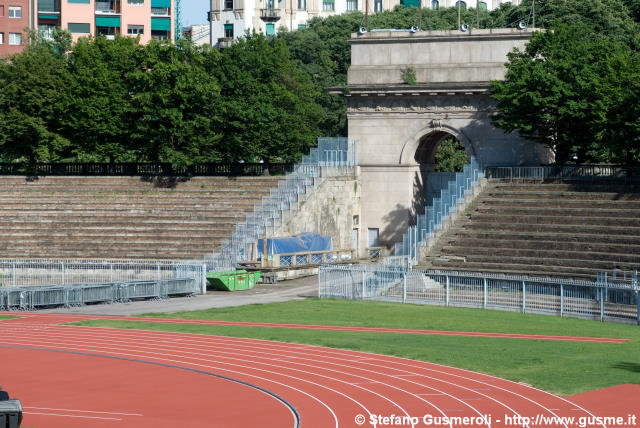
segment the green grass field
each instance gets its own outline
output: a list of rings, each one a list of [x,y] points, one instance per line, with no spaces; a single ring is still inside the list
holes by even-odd
[[[640,383],[640,327],[582,320],[504,312],[370,302],[308,299],[303,301],[247,306],[170,314],[147,314],[153,316],[200,319],[361,326],[540,334],[592,336],[627,338],[632,341],[621,344],[609,344],[513,339],[504,339],[385,333],[322,331],[275,328],[190,325],[96,320],[76,324],[82,325],[181,332],[253,338],[310,344],[391,355],[439,363],[486,373],[525,383],[562,395],[569,395],[623,383]]]

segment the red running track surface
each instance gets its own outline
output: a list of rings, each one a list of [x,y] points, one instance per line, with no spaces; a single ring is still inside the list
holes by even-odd
[[[371,426],[377,415],[395,418],[380,422],[378,426],[424,427],[424,415],[444,419],[437,426],[514,426],[559,427],[579,426],[578,421],[594,420],[589,410],[563,398],[520,384],[486,375],[430,363],[360,352],[258,340],[191,334],[65,326],[56,324],[81,320],[79,316],[27,314],[18,319],[0,320],[0,384],[13,396],[20,398],[25,408],[23,426],[50,427],[252,427],[281,428],[298,426],[319,428]],[[545,419],[555,417],[573,417],[575,421]],[[595,422],[586,426],[606,426]]]

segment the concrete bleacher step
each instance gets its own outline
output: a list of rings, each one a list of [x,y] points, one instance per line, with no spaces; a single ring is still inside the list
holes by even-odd
[[[522,228],[523,223],[503,224],[496,222],[470,222],[465,225],[465,230],[470,231],[491,231],[516,232],[521,232],[526,231],[530,233],[551,233],[574,234],[579,234],[584,233],[588,230],[589,234],[608,234],[615,235],[636,234],[640,232],[640,227],[621,227],[616,225],[610,226],[596,225],[597,227],[587,229],[583,224],[564,224],[560,225],[554,224],[528,224],[526,229]]]
[[[514,191],[506,187],[504,188],[498,188],[488,192],[484,197],[488,198],[511,199],[536,200],[543,201],[553,199],[561,199],[564,201],[579,200],[602,201],[640,201],[640,195],[636,194],[623,194],[612,192],[582,192],[560,191]]]
[[[463,239],[461,238],[448,240],[442,248],[442,252],[456,252],[463,251],[467,253],[473,254],[479,251],[490,250],[506,250],[514,252],[522,250],[532,250],[549,252],[562,251],[631,254],[640,254],[640,243],[618,242],[581,241],[528,240],[518,239],[511,237],[504,237],[505,239],[495,239],[491,240],[491,247],[483,247],[488,241],[480,239]]]
[[[556,225],[574,225],[579,224],[597,226],[613,226],[640,227],[640,217],[633,217],[613,218],[605,216],[587,216],[537,215],[515,216],[504,216],[496,217],[495,215],[481,214],[473,214],[473,220],[482,223],[498,223],[503,225],[508,223],[519,224]]]
[[[569,267],[568,268],[555,266],[555,267],[499,263],[464,263],[466,264],[442,262],[435,263],[429,263],[417,267],[419,268],[438,269],[459,271],[495,273],[499,273],[509,275],[519,275],[535,277],[541,277],[560,278],[592,281],[602,269],[587,268]]]
[[[450,242],[457,242],[464,246],[473,245],[479,245],[483,242],[490,241],[490,242],[501,241],[513,243],[512,245],[517,245],[521,242],[535,243],[541,241],[546,245],[550,242],[556,243],[560,242],[577,243],[590,243],[597,242],[601,244],[609,243],[618,244],[623,244],[640,245],[640,229],[637,230],[638,233],[623,233],[618,235],[609,233],[600,233],[602,234],[591,233],[591,230],[582,230],[583,233],[540,232],[522,231],[518,229],[508,230],[499,229],[494,231],[484,230],[475,230],[469,228],[465,229],[456,229],[442,241],[446,244]],[[501,242],[497,242],[496,245],[501,245]]]
[[[1,177],[0,182],[0,226],[5,232],[0,238],[0,251],[4,258],[64,257],[71,258],[200,259],[203,254],[216,250],[233,232],[238,224],[277,186],[282,177],[200,177],[160,181],[137,177],[44,177],[32,180],[21,177]]]
[[[512,184],[492,181],[465,212],[431,249],[423,263],[425,267],[474,271],[505,272],[528,275],[538,274],[571,278],[594,279],[598,272],[620,269],[637,269],[640,265],[640,187],[604,185],[550,184]]]
[[[634,217],[637,213],[636,209],[613,208],[609,209],[605,208],[591,211],[584,208],[570,207],[516,207],[507,205],[503,206],[487,205],[479,205],[476,209],[476,213],[485,215],[516,216],[538,215],[557,216],[561,215],[566,216],[581,216],[586,217],[590,216],[625,217]]]
[[[503,248],[495,246],[489,247],[477,247],[445,246],[442,250],[442,255],[457,255],[463,253],[469,259],[474,259],[499,257],[512,259],[519,258],[530,260],[536,264],[541,260],[561,260],[566,263],[564,260],[591,262],[605,261],[612,262],[620,262],[632,264],[640,264],[640,253],[637,246],[627,246],[626,249],[635,250],[632,252],[622,252],[598,251],[594,250],[590,251],[556,249],[549,247],[545,249],[515,248]]]

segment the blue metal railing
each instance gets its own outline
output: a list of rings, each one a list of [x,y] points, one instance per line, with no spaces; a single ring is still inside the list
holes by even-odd
[[[261,203],[255,205],[253,213],[247,215],[244,222],[238,224],[231,238],[224,243],[219,251],[205,257],[207,271],[226,271],[235,269],[239,261],[251,260],[251,248],[257,239],[266,238],[271,231],[275,235],[278,226],[283,224],[284,219],[291,217],[299,208],[301,203],[307,199],[323,181],[322,167],[349,169],[357,165],[357,146],[355,142],[344,137],[337,138],[318,138],[318,148],[311,149],[310,153],[302,158],[301,162],[295,165],[292,172],[287,173],[284,179],[279,182],[277,188],[272,189],[269,195],[262,198]]]
[[[417,215],[416,225],[409,227],[401,242],[395,244],[394,255],[407,257],[409,267],[417,264],[419,253],[419,247],[424,246],[427,239],[433,237],[436,232],[442,229],[442,223],[450,218],[450,214],[456,212],[458,203],[464,202],[465,195],[469,195],[478,184],[478,180],[484,176],[483,170],[474,157],[471,157],[470,162],[463,167],[463,171],[456,173],[455,179],[449,181],[446,186],[437,197],[433,198],[432,203],[426,207],[424,215]]]

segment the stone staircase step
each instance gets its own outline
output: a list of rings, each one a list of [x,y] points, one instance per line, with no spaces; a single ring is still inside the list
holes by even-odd
[[[442,252],[443,256],[447,256],[451,255],[477,258],[484,257],[500,257],[542,259],[566,259],[578,261],[603,261],[633,263],[640,264],[640,252],[637,246],[627,246],[628,252],[620,252],[620,253],[604,251],[597,252],[596,250],[588,251],[557,249],[549,247],[545,249],[538,249],[508,248],[496,246],[488,247],[464,247],[456,245],[443,247]]]
[[[516,198],[490,198],[484,197],[478,198],[477,203],[489,206],[524,207],[559,208],[584,208],[589,209],[602,208],[606,209],[611,208],[615,205],[619,209],[636,209],[640,208],[640,201],[632,200],[613,201],[591,200],[579,200],[563,199],[543,200]]]
[[[458,247],[480,247],[489,242],[493,248],[529,248],[552,249],[584,248],[599,249],[593,251],[610,251],[614,249],[629,249],[634,251],[640,251],[640,236],[575,235],[519,233],[502,232],[493,234],[481,233],[476,235],[459,233],[445,237],[441,242],[443,246],[452,245]]]
[[[522,223],[512,223],[502,224],[498,222],[470,222],[463,225],[463,230],[468,231],[502,231],[509,233],[516,231],[532,233],[551,233],[574,234],[582,234],[587,233],[597,235],[607,234],[616,235],[621,235],[630,234],[637,235],[640,231],[640,227],[614,225],[610,226],[596,225],[589,227],[585,225],[575,224],[528,224],[526,229],[521,228]]]
[[[623,194],[616,192],[582,192],[560,191],[528,191],[524,190],[520,191],[514,191],[510,189],[492,189],[486,193],[486,198],[513,199],[538,200],[542,201],[552,199],[559,199],[565,201],[571,200],[608,201],[632,201],[630,202],[640,201],[640,194],[630,193]]]
[[[243,177],[239,178],[211,177],[155,181],[132,177],[42,177],[35,180],[27,180],[23,177],[0,177],[0,226],[5,232],[0,238],[0,252],[4,258],[122,258],[145,259],[200,259],[220,246],[261,200],[277,186],[282,177]]]
[[[533,207],[515,207],[511,206],[479,205],[476,209],[477,214],[481,214],[497,216],[517,216],[538,215],[555,216],[562,215],[566,216],[601,217],[633,217],[638,214],[636,209],[620,209],[616,208],[608,209],[603,208],[599,209],[587,210],[583,208]]]
[[[520,183],[516,184],[490,181],[488,186],[448,231],[433,246],[422,263],[424,267],[445,269],[496,272],[574,278],[594,279],[599,272],[610,271],[615,268],[631,270],[640,268],[640,186],[618,186],[611,184],[595,185]]]
[[[640,227],[640,217],[630,217],[618,218],[602,217],[570,216],[537,215],[517,216],[503,216],[497,217],[493,215],[483,214],[475,214],[471,215],[474,222],[488,223],[513,224],[525,225],[530,224],[567,225],[615,226]]]

